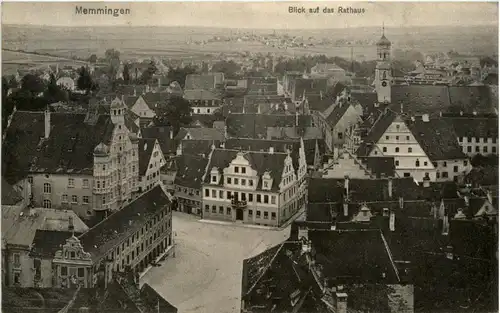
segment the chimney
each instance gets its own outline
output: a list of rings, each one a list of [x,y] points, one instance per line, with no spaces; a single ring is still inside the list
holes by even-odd
[[[295,125],[297,128],[299,125],[299,116],[298,112],[296,112]]]
[[[462,111],[460,111],[460,116],[463,116],[464,112]]]
[[[442,231],[442,235],[448,235],[449,229],[449,221],[448,216],[445,211],[445,215],[443,216]]]
[[[347,299],[348,295],[346,293],[340,292],[338,292],[334,295],[336,295],[336,313],[347,313]]]
[[[393,195],[393,183],[392,178],[388,178],[387,183],[388,183],[387,187],[388,185],[388,193],[389,199],[392,199]]]
[[[393,210],[390,211],[389,222],[389,227],[390,231],[395,231],[395,214]]]
[[[399,197],[399,205],[400,209],[403,209],[404,204],[404,200],[403,197]]]
[[[124,101],[124,95],[122,93],[121,100],[123,103]]]
[[[423,179],[423,187],[426,188],[430,187],[430,179],[428,175],[426,175]]]
[[[173,129],[170,129],[169,136],[170,139],[173,139]]]
[[[411,121],[414,122],[415,121],[415,117],[413,116],[411,116]]]
[[[50,135],[51,125],[51,113],[48,106],[47,106],[44,112],[44,117],[45,127],[44,138],[47,139],[48,139]]]
[[[274,154],[274,147],[269,147],[269,152],[270,154]]]
[[[344,201],[343,206],[343,214],[344,216],[348,216],[349,211],[348,208],[348,203],[345,203]]]
[[[68,231],[73,232],[74,230],[74,226],[73,217],[71,216],[69,216],[68,221]]]
[[[261,110],[260,105],[259,103],[257,106],[257,114],[261,114]]]
[[[429,115],[427,114],[423,114],[422,117],[422,121],[425,122],[429,122]]]

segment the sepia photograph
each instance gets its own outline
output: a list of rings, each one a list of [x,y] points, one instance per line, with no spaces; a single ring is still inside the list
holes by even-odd
[[[1,313],[498,313],[499,147],[498,94],[499,2],[329,2],[243,1],[195,2],[1,2],[2,143],[1,148]]]

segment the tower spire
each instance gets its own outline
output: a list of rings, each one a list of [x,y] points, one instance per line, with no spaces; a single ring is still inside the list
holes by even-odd
[[[381,35],[385,36],[385,24],[383,21],[383,34]]]

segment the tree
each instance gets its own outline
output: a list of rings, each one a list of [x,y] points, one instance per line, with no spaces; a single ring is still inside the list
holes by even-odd
[[[235,77],[236,73],[241,69],[239,65],[233,61],[227,61],[223,60],[218,62],[214,64],[212,68],[212,72],[220,72],[224,73],[225,76],[230,78]]]
[[[183,89],[185,86],[185,82],[187,75],[197,73],[196,68],[189,66],[187,66],[183,68],[177,68],[175,69],[171,67],[170,68],[169,67],[168,78],[171,82],[176,81],[177,81]]]
[[[124,67],[123,73],[123,77],[125,84],[129,85],[130,81],[129,64],[125,64]]]
[[[21,89],[22,89],[29,92],[33,95],[39,94],[40,93],[44,91],[45,87],[45,86],[42,80],[38,77],[32,74],[27,74],[22,78],[21,83]]]
[[[154,62],[155,61],[151,61],[148,66],[148,67],[142,74],[140,80],[143,84],[147,84],[152,79],[153,75],[157,72],[157,68]]]
[[[157,126],[170,126],[174,128],[174,134],[182,127],[187,126],[192,122],[191,113],[191,106],[189,102],[183,98],[179,96],[173,96],[167,100],[164,104],[159,106],[157,109],[156,116],[154,119],[154,124]]]
[[[109,65],[108,74],[109,78],[113,81],[116,77],[116,75],[118,72],[120,65],[120,53],[118,50],[112,49],[107,49],[105,53],[105,58],[107,62]]]
[[[95,85],[90,74],[87,69],[83,66],[82,66],[79,71],[79,76],[77,81],[77,85],[78,89],[83,90],[85,90],[88,94],[91,90],[95,90]]]
[[[98,61],[96,54],[92,54],[89,58],[88,61],[92,64],[93,64],[97,63],[97,59]]]

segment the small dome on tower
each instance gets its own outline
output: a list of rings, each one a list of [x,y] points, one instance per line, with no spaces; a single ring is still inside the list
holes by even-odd
[[[377,43],[377,45],[382,46],[390,46],[391,44],[391,43],[385,36],[385,35],[384,33]]]
[[[107,156],[109,154],[109,150],[110,150],[108,146],[102,143],[100,143],[94,150],[94,155],[97,156]]]
[[[110,107],[113,108],[122,108],[124,106],[123,99],[121,99],[117,97],[111,102],[111,103]]]

